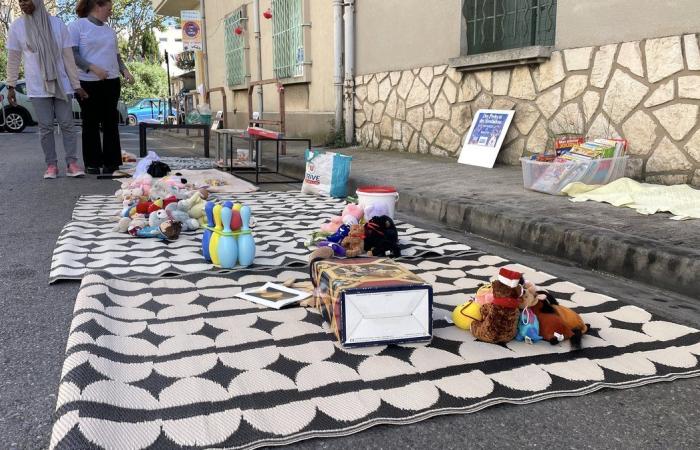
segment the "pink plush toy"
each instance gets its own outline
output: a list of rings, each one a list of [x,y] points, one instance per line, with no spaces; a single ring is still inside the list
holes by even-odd
[[[364,215],[363,209],[359,205],[350,203],[344,209],[341,215],[344,219],[348,214],[356,218],[358,223],[361,221]]]
[[[493,303],[494,299],[492,288],[490,283],[481,286],[477,291],[475,296],[475,300],[479,305],[483,305]]]
[[[345,224],[347,225],[358,224],[362,219],[364,214],[361,206],[352,203],[347,205],[339,216],[334,216],[329,223],[321,225],[320,229],[322,232],[335,233],[341,225]]]
[[[341,216],[334,216],[331,220],[331,221],[332,222],[321,225],[320,230],[324,232],[331,233],[335,233],[342,224],[343,224]]]

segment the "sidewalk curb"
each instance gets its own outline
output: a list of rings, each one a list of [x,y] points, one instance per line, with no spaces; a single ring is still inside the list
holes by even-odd
[[[573,227],[571,223],[554,218],[532,219],[511,210],[484,203],[433,197],[402,191],[399,199],[398,208],[401,213],[416,216],[508,245],[542,255],[562,258],[587,269],[602,271],[697,298],[700,291],[700,261],[696,253],[672,246],[661,246],[656,242],[641,238],[634,238],[607,230],[579,224]],[[280,172],[303,179],[305,168],[303,159],[292,158],[280,160]],[[352,194],[359,185],[382,184],[380,179],[351,175],[348,185],[348,192]]]

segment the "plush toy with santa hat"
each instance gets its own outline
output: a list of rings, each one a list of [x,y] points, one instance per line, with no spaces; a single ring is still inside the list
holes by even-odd
[[[506,343],[514,339],[517,333],[519,315],[519,300],[523,293],[523,288],[520,282],[522,273],[504,268],[500,268],[497,279],[492,282],[493,302],[480,306],[481,320],[475,320],[470,327],[472,334],[480,341],[492,343]]]

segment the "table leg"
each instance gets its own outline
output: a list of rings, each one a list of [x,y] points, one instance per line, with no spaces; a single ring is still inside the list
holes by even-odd
[[[256,172],[256,180],[255,185],[259,184],[259,179],[261,159],[260,150],[260,140],[255,140],[255,150]]]
[[[210,148],[209,150],[210,142],[210,129],[208,126],[204,128],[204,157],[209,159],[210,155]]]
[[[139,125],[139,153],[140,157],[145,157],[147,153],[146,148],[146,129],[143,123]]]
[[[279,165],[280,147],[280,142],[278,139],[276,142],[276,172],[274,173],[278,174],[279,172]]]

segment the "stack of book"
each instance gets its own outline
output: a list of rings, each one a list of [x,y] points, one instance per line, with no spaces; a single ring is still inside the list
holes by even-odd
[[[567,151],[560,154],[555,160],[555,162],[580,161],[586,161],[594,159],[622,157],[626,153],[627,141],[623,139],[595,139],[593,140],[575,144]]]

